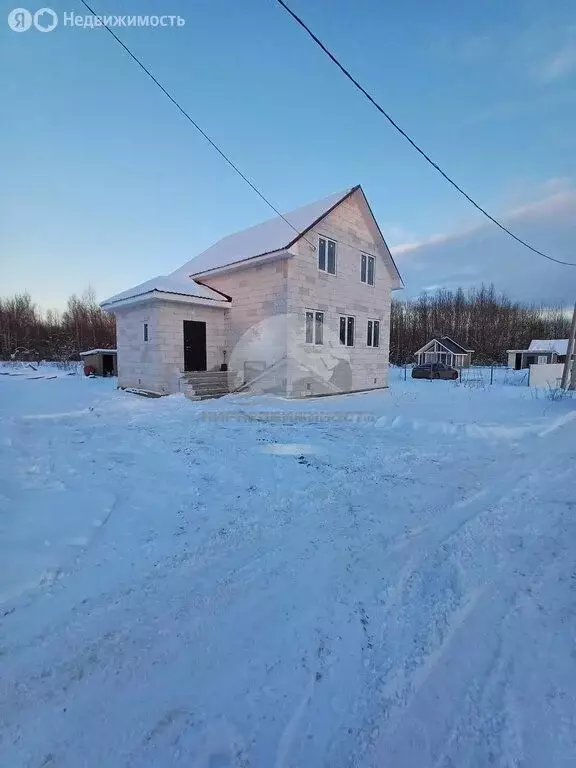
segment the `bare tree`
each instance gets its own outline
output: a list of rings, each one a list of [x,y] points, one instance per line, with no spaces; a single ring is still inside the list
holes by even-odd
[[[20,294],[0,300],[0,359],[53,360],[79,360],[79,352],[91,347],[110,348],[115,347],[115,321],[113,316],[102,311],[97,304],[94,291],[89,287],[80,297],[74,295],[69,298],[66,309],[62,314],[52,310],[42,313],[33,302],[29,294]]]

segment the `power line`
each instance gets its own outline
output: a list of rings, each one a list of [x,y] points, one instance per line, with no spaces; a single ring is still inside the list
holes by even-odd
[[[469,195],[403,130],[375,99],[353,76],[336,57],[312,31],[302,19],[282,0],[277,0],[280,6],[296,21],[331,60],[352,83],[388,121],[433,168],[447,181],[467,200],[488,219],[513,239],[537,255],[556,263],[569,266],[576,266],[576,263],[564,261],[551,256],[537,249],[515,234],[480,205]]]
[[[109,26],[105,24],[102,17],[84,0],[79,0],[93,16],[98,18],[103,26],[124,50],[173,104],[225,161],[262,200],[283,220],[300,236],[301,233],[270,201],[247,177],[238,167],[210,137],[171,94],[142,62],[114,32]]]

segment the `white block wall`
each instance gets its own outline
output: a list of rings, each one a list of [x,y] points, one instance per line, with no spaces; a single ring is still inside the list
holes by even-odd
[[[529,387],[550,387],[554,388],[560,386],[564,365],[563,363],[555,363],[551,364],[531,364],[529,375]]]
[[[162,385],[168,392],[177,392],[179,388],[179,381],[184,371],[184,353],[183,320],[189,320],[206,322],[206,338],[207,370],[219,370],[224,360],[223,352],[227,347],[228,326],[227,315],[230,310],[217,307],[171,302],[160,302],[158,317],[158,339],[162,352]]]
[[[389,349],[391,292],[391,280],[384,254],[379,251],[379,239],[361,195],[357,192],[340,205],[297,244],[295,257],[288,262],[288,310],[299,318],[300,336],[296,342],[297,354],[293,348],[290,355],[301,360],[303,352],[313,370],[322,371],[339,366],[331,377],[339,390],[360,390],[387,386]],[[324,311],[324,348],[305,345],[305,313],[307,309]],[[318,236],[324,236],[336,241],[336,276],[318,270]],[[314,382],[301,370],[296,370],[290,383],[291,393],[295,396],[325,392],[331,389]],[[339,341],[339,315],[349,315],[355,317],[355,338],[353,347],[342,346]],[[375,256],[375,286],[360,282],[361,253]],[[380,320],[380,347],[367,347],[367,319]],[[325,366],[319,365],[318,356],[325,359]],[[307,241],[312,242],[316,248],[314,252]]]
[[[161,394],[171,394],[179,391],[180,379],[184,371],[183,320],[206,321],[207,370],[219,369],[224,359],[222,353],[226,349],[228,309],[169,301],[155,301],[116,310],[118,362],[118,386],[123,387],[134,387]],[[144,325],[148,322],[148,341],[144,342]]]
[[[154,392],[160,392],[162,377],[161,349],[157,333],[158,325],[158,305],[149,302],[132,307],[121,308],[115,311],[116,321],[118,373],[118,386],[123,387],[141,388]],[[149,342],[143,342],[144,323],[148,323]]]
[[[239,383],[244,380],[245,364],[263,363],[267,368],[286,358],[287,264],[286,258],[273,261],[246,267],[225,274],[202,278],[206,285],[232,297],[228,318],[228,359],[230,370],[236,372]],[[259,383],[263,390],[285,394],[286,390],[285,366],[278,365],[274,372]]]

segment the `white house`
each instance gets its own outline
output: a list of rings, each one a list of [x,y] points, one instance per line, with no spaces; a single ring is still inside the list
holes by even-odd
[[[547,364],[564,363],[566,359],[568,344],[568,339],[553,339],[549,340],[532,340],[528,349],[513,349],[507,350],[508,360],[508,367],[518,370],[528,368],[532,365],[539,364]]]
[[[456,368],[469,367],[471,363],[471,356],[474,351],[466,348],[447,336],[442,336],[437,338],[433,338],[417,351],[414,356],[418,365],[441,362]]]
[[[192,389],[194,394],[211,394],[241,387],[293,396],[355,391],[387,386],[391,291],[402,287],[401,277],[360,185],[289,213],[224,238],[168,276],[158,277],[107,299],[101,306],[116,315],[119,386],[163,394]]]

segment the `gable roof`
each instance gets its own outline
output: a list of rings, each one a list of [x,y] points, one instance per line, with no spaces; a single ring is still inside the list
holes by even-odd
[[[169,275],[171,276],[159,276],[138,285],[113,296],[100,303],[103,308],[113,304],[156,292],[171,295],[192,297],[220,303],[229,304],[229,299],[217,291],[183,276]]]
[[[253,259],[287,250],[345,200],[356,192],[360,192],[377,231],[385,247],[398,287],[404,286],[396,265],[360,184],[317,201],[223,238],[175,271],[173,275],[194,277],[206,275],[213,271],[232,266]]]
[[[434,337],[428,341],[428,342],[413,354],[417,355],[427,350],[427,348],[436,342],[446,349],[448,351],[454,354],[465,354],[475,351],[464,347],[446,335],[441,337]]]
[[[440,343],[454,353],[459,354],[465,353],[473,351],[466,348],[447,336],[444,336],[439,339]]]
[[[194,276],[260,256],[287,249],[337,205],[353,193],[359,187],[352,187],[284,214],[284,218],[278,216],[244,230],[226,236],[186,263],[174,273],[189,276]]]
[[[109,298],[102,302],[100,306],[107,308],[122,302],[132,301],[153,293],[164,293],[164,298],[184,296],[190,301],[199,300],[198,303],[213,301],[218,306],[231,303],[229,297],[201,283],[199,279],[220,270],[240,265],[244,262],[285,252],[345,200],[356,192],[360,193],[376,235],[383,244],[392,274],[392,289],[404,286],[396,265],[360,184],[347,189],[224,238],[167,276],[159,276]]]
[[[554,339],[550,340],[532,340],[528,349],[530,351],[550,351],[555,352],[559,355],[566,355],[568,350],[568,339]]]

